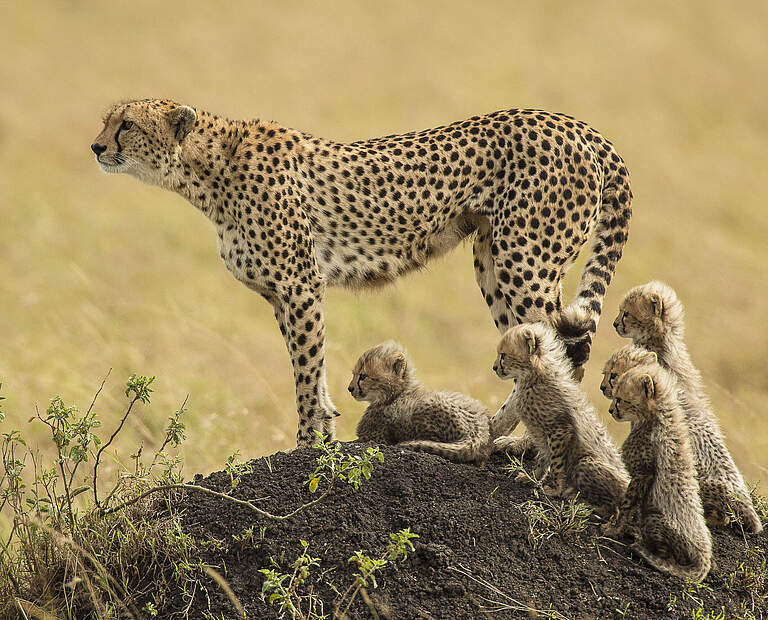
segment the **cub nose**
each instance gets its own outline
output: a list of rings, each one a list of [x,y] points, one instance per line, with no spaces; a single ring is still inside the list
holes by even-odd
[[[494,364],[494,366],[492,368],[493,372],[496,373],[498,372],[498,368],[496,364]]]
[[[96,143],[93,143],[90,148],[97,156],[101,154],[107,150],[107,146]]]
[[[616,329],[618,329],[619,325],[619,323],[618,319],[613,322],[613,327]]]
[[[348,385],[348,391],[351,393],[353,393],[354,389],[354,387],[350,385],[349,387]]]

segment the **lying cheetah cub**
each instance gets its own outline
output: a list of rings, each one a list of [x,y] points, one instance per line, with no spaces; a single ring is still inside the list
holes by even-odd
[[[709,572],[711,560],[711,538],[704,519],[687,430],[677,395],[675,378],[657,364],[634,368],[621,375],[614,386],[610,412],[617,421],[631,421],[632,428],[622,447],[622,457],[632,477],[621,508],[617,527],[605,529],[611,535],[631,532],[637,540],[634,547],[655,569],[701,581]]]
[[[357,427],[357,435],[360,440],[399,445],[436,454],[455,462],[483,464],[490,454],[492,446],[489,435],[488,409],[481,403],[462,394],[427,390],[414,378],[414,371],[406,352],[399,344],[390,341],[376,346],[363,353],[353,369],[353,377],[348,389],[356,400],[370,402]]]
[[[515,427],[520,420],[524,423],[544,465],[549,465],[544,492],[571,497],[580,492],[581,497],[606,515],[615,512],[628,482],[628,477],[617,450],[608,437],[607,432],[575,380],[563,346],[552,329],[543,323],[517,325],[507,331],[498,345],[498,357],[494,368],[500,378],[516,380],[514,390],[492,422],[494,429],[501,432]],[[501,436],[494,442],[497,449],[503,450],[510,438]]]
[[[756,533],[762,531],[762,524],[755,510],[742,476],[730,455],[713,409],[705,393],[701,375],[692,362],[684,340],[684,309],[673,289],[662,282],[652,282],[630,289],[620,304],[619,315],[613,324],[620,336],[631,338],[634,343],[656,354],[660,364],[672,372],[677,381],[678,395],[689,430],[705,513],[709,525],[728,525],[732,511],[748,532]]]

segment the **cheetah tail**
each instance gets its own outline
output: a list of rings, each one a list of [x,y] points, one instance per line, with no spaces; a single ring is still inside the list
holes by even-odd
[[[443,442],[427,440],[415,440],[403,442],[397,445],[438,455],[456,463],[472,463],[481,464],[485,462],[490,455],[493,443],[478,436],[472,436],[455,442]]]
[[[709,557],[704,556],[699,563],[684,566],[671,561],[669,559],[660,557],[649,551],[640,544],[634,544],[631,548],[656,569],[682,578],[688,578],[697,581],[701,581],[708,575],[711,565],[711,561]]]
[[[555,326],[566,345],[567,352],[575,367],[581,366],[588,360],[593,336],[601,315],[603,298],[614,274],[616,265],[620,259],[628,236],[632,197],[627,168],[621,163],[616,171],[605,168],[606,177],[602,192],[602,203],[594,230],[591,251],[583,270],[573,303],[562,311],[559,319],[555,320]]]

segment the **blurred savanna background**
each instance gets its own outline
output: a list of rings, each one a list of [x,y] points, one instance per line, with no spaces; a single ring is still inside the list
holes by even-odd
[[[43,442],[44,427],[26,422],[54,396],[85,409],[109,368],[113,372],[96,407],[109,433],[124,409],[123,381],[133,372],[157,376],[152,406],[130,418],[117,446],[117,458],[126,461],[139,443],[157,448],[168,416],[189,396],[184,454],[186,475],[220,469],[227,455],[239,450],[246,459],[293,447],[297,422],[290,362],[269,305],[232,278],[218,257],[213,226],[182,198],[127,177],[101,174],[89,149],[106,107],[117,99],[164,96],[233,118],[264,118],[340,141],[421,129],[503,108],[532,107],[565,112],[587,121],[613,141],[629,166],[635,198],[630,239],[609,292],[584,385],[617,440],[628,430],[610,421],[598,388],[602,361],[622,343],[611,327],[619,299],[630,286],[656,278],[672,284],[686,305],[688,345],[704,376],[734,457],[749,481],[768,480],[768,216],[766,212],[768,155],[768,4],[761,0],[736,4],[710,1],[460,2],[417,1],[251,2],[127,2],[63,1],[5,2],[0,9],[0,379],[6,416],[0,431],[19,428],[30,441]],[[474,280],[469,243],[425,270],[373,294],[330,289],[327,303],[329,384],[340,412],[338,437],[351,440],[363,406],[345,392],[353,364],[361,350],[391,337],[408,347],[423,381],[434,388],[465,391],[495,410],[511,388],[491,372],[498,336]],[[573,291],[579,265],[571,271],[566,292]]]

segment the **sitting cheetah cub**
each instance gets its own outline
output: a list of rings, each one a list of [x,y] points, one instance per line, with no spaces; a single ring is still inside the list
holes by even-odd
[[[577,493],[605,515],[615,513],[628,482],[628,477],[617,450],[608,437],[606,430],[574,378],[565,350],[552,328],[542,323],[518,325],[507,331],[498,345],[498,356],[494,369],[501,379],[515,378],[514,390],[492,422],[494,429],[499,432],[514,428],[520,420],[524,423],[544,466],[549,465],[544,491],[548,493],[572,497]],[[510,438],[500,437],[494,441],[497,449],[504,449]]]
[[[616,381],[623,373],[632,368],[639,366],[656,364],[658,361],[656,354],[653,352],[633,344],[629,344],[622,347],[614,352],[611,356],[605,363],[603,367],[603,377],[600,387],[600,389],[607,399],[613,399],[612,393]]]
[[[481,403],[462,394],[427,390],[414,378],[414,371],[406,352],[399,344],[390,341],[378,345],[363,353],[353,369],[353,377],[348,389],[356,400],[370,403],[357,426],[357,435],[359,440],[398,445],[437,454],[453,462],[483,464],[490,454],[492,446],[489,435],[488,409]]]
[[[620,512],[617,526],[605,528],[609,536],[631,532],[636,540],[634,549],[655,568],[682,577],[702,580],[709,572],[711,561],[711,537],[705,522],[695,476],[695,468],[687,430],[678,398],[675,378],[657,364],[633,368],[621,375],[615,384],[610,412],[617,421],[631,421],[632,428],[622,447],[622,456],[631,478]]]
[[[762,524],[755,510],[742,476],[730,455],[713,409],[705,393],[701,375],[692,362],[684,340],[684,313],[682,305],[673,289],[662,282],[652,282],[630,289],[620,304],[619,314],[614,324],[619,335],[632,339],[634,343],[656,354],[660,364],[669,370],[677,380],[678,394],[690,435],[705,514],[709,525],[729,525],[731,510],[748,532],[757,533],[762,530]]]

